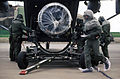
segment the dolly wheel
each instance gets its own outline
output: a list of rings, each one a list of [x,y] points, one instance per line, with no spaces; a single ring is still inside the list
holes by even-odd
[[[18,55],[17,62],[19,68],[22,69],[26,69],[28,65],[28,61],[26,59],[26,52],[22,52],[24,51],[20,52]]]

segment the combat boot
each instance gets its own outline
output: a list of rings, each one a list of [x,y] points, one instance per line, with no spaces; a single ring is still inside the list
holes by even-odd
[[[90,68],[82,69],[83,68],[78,68],[81,72],[85,73],[89,72],[93,72],[93,68],[91,66]]]
[[[106,58],[105,56],[106,60],[104,64],[104,71],[106,71],[110,70],[111,64],[111,63],[107,57]]]

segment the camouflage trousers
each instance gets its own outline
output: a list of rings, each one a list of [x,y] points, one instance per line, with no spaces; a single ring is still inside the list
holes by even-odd
[[[106,43],[102,46],[101,47],[103,54],[105,57],[109,58],[108,47],[109,43],[110,44],[109,40],[108,42],[104,42]]]
[[[16,60],[17,58],[17,56],[21,50],[21,42],[22,44],[21,36],[16,35],[14,36],[10,36],[9,39],[10,47],[9,52],[9,56],[11,60]]]
[[[91,61],[92,59],[93,58],[95,59],[93,60],[105,62],[106,60],[104,56],[99,52],[99,41],[97,40],[86,40],[85,43],[84,49],[85,63],[86,67],[88,68],[92,67]],[[94,57],[91,56],[91,54],[94,56]],[[91,53],[91,51],[92,51],[92,52]]]

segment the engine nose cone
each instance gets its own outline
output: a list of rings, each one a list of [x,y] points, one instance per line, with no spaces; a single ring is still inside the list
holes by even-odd
[[[38,15],[38,24],[41,30],[45,33],[49,35],[57,35],[62,34],[66,31],[68,31],[69,27],[70,29],[72,18],[70,12],[65,6],[59,3],[53,2],[55,3],[50,3],[44,6],[40,11]]]

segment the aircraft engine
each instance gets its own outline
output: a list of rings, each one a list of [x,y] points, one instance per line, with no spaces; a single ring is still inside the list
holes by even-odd
[[[55,2],[51,3],[50,3],[44,6],[40,11],[38,15],[38,24],[40,29],[45,33],[49,35],[57,35],[62,34],[66,31],[68,31],[68,29],[69,29],[71,25],[72,17],[69,10],[66,8],[68,7],[66,7],[62,4]]]
[[[24,5],[25,9],[24,7],[25,12],[26,26],[31,28],[32,29],[36,31],[36,34],[38,41],[43,42],[49,41],[50,42],[70,42],[71,40],[72,30],[75,26],[75,25],[77,14],[79,2],[79,0],[24,0]]]

